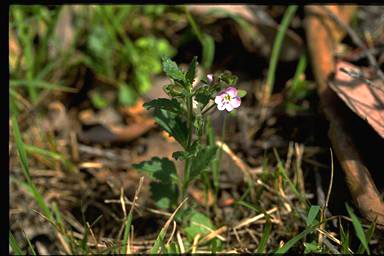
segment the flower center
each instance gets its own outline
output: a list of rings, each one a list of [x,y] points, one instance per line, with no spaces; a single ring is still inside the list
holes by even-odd
[[[225,94],[223,97],[223,101],[228,102],[232,101],[231,100],[231,96],[229,94]]]

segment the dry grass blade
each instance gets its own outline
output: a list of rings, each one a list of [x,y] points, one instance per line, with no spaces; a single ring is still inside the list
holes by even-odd
[[[242,221],[234,227],[234,229],[238,229],[244,226],[246,226],[260,219],[265,217],[265,214],[263,213],[260,214],[255,216],[251,218],[248,218]],[[279,208],[275,207],[266,212],[267,214],[271,214],[278,210],[278,209]]]
[[[199,232],[194,238],[192,246],[192,253],[196,253],[198,242],[199,244],[199,240],[201,236],[201,235]]]
[[[169,217],[173,214],[167,212],[161,211],[156,209],[143,207],[143,206],[137,203],[134,203],[135,207],[140,208],[141,208],[148,211],[149,212],[160,215],[168,217]],[[120,200],[114,199],[107,199],[103,201],[106,203],[120,203]],[[124,200],[125,204],[133,205],[133,202],[129,201],[126,197]]]
[[[227,229],[227,227],[225,226],[222,227],[216,230],[212,231],[205,237],[201,240],[203,242],[208,241],[214,238],[217,238],[223,241],[226,241],[226,239],[220,235],[222,233],[226,231]]]
[[[179,231],[177,231],[177,236],[176,234],[178,243],[180,249],[180,253],[183,253],[181,254],[185,253],[185,250],[183,242]]]
[[[172,240],[173,237],[175,233],[177,226],[176,221],[173,221],[173,228],[170,236],[166,244],[169,245]]]
[[[251,175],[249,166],[241,159],[235,155],[228,145],[220,141],[216,141],[216,145],[231,157],[231,158],[234,162],[240,169],[244,174],[247,179],[249,179],[252,177]]]
[[[156,240],[154,245],[151,250],[151,253],[158,253],[158,252],[163,241],[168,227],[173,219],[177,212],[181,207],[188,199],[188,197],[184,199],[175,210],[167,221],[164,225],[159,234]]]
[[[333,158],[332,148],[331,150],[330,148],[331,160],[331,176],[327,194],[324,204],[321,209],[320,222],[324,222],[323,221],[325,217],[325,213],[328,206],[330,196],[332,188],[334,171]],[[322,232],[319,232],[318,242],[320,246],[322,245],[323,241],[323,239]],[[323,230],[325,225],[325,223],[322,223],[320,226],[320,230]]]

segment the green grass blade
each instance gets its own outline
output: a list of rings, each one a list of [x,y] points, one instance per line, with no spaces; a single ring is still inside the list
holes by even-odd
[[[307,222],[307,226],[313,225],[312,224],[318,214],[320,210],[320,206],[316,205],[312,205],[310,208],[309,212],[308,213]]]
[[[10,87],[31,86],[29,87],[36,88],[49,89],[62,91],[65,92],[77,92],[77,89],[66,87],[61,85],[55,84],[48,82],[40,80],[10,80],[9,83]]]
[[[367,236],[368,238],[367,237],[368,242],[368,244],[371,239],[374,233],[376,226],[376,222],[375,222],[373,223],[372,223],[368,231],[367,232]],[[358,249],[357,252],[357,254],[363,254],[365,252],[365,248],[364,248],[363,244],[361,244]]]
[[[347,204],[346,205],[346,206],[348,213],[350,216],[351,217],[353,226],[355,230],[357,236],[364,247],[364,248],[367,252],[369,256],[370,255],[370,251],[368,246],[368,242],[365,235],[364,231],[360,222],[356,215],[354,213],[352,208]]]
[[[152,254],[156,254],[159,250],[160,247],[164,247],[164,239],[166,232],[166,230],[164,229],[162,229],[159,234],[155,242],[155,243],[150,252]]]
[[[30,241],[24,231],[23,229],[24,238],[25,237],[26,238],[29,248],[31,249],[32,255],[37,255]]]
[[[294,91],[298,90],[299,88],[298,89],[301,74],[303,74],[307,66],[307,58],[305,53],[302,53],[301,58],[300,56],[299,62],[296,69],[293,80],[292,89]]]
[[[280,254],[285,253],[300,240],[309,233],[314,231],[317,225],[316,226],[312,226],[308,227],[303,231],[302,232],[291,239],[275,252],[274,254]]]
[[[9,242],[14,254],[17,255],[25,255],[22,252],[22,251],[13,235],[11,231],[9,231]]]
[[[28,144],[24,144],[25,150],[30,153],[36,153],[44,156],[62,162],[63,164],[68,170],[73,171],[75,168],[73,164],[63,156],[61,154],[47,150],[37,147],[33,145]]]
[[[297,198],[299,198],[300,201],[308,206],[309,206],[309,204],[307,200],[301,194],[297,189],[294,183],[290,180],[283,164],[280,158],[276,149],[274,147],[274,153],[278,163],[278,169],[280,173],[283,177],[285,181],[287,181],[291,189]]]
[[[268,69],[267,82],[266,87],[267,85],[268,98],[272,92],[274,84],[275,76],[276,69],[282,44],[283,42],[284,36],[293,17],[298,7],[297,5],[292,5],[287,8],[287,9],[284,14],[282,21],[278,29],[278,33],[277,34],[274,42],[270,60]]]
[[[272,227],[272,223],[268,220],[267,221],[263,229],[263,231],[259,246],[257,250],[257,253],[265,253],[265,251],[268,239],[271,232]],[[265,216],[267,216],[266,214]],[[266,218],[268,219],[268,217]]]
[[[349,249],[350,238],[349,237],[349,232],[345,232],[340,222],[340,232],[342,244],[342,253],[345,254],[350,254]]]
[[[121,253],[123,254],[127,253],[127,247],[130,231],[131,224],[132,220],[132,212],[130,211],[128,215],[127,222],[126,220],[125,226],[123,238],[122,247]]]
[[[238,205],[240,205],[250,209],[254,211],[256,212],[254,213],[258,213],[261,212],[260,206],[259,208],[257,205],[253,205],[244,201],[240,200],[235,203]]]
[[[14,104],[14,103],[11,99],[11,111],[13,111],[13,114],[11,118],[13,133],[15,140],[16,145],[19,155],[24,175],[26,179],[28,184],[31,188],[33,195],[33,196],[47,218],[52,221],[53,219],[52,215],[49,209],[42,196],[38,191],[32,181],[30,177],[28,162],[26,152],[19,128],[18,123],[16,119],[16,110]]]

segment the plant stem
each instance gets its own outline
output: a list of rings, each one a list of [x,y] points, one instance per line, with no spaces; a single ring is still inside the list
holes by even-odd
[[[297,5],[292,5],[287,8],[287,9],[284,14],[282,21],[278,29],[278,32],[275,39],[272,51],[268,69],[267,81],[266,85],[267,87],[266,96],[269,100],[269,98],[273,89],[277,64],[278,61],[281,48],[285,33],[298,7]]]
[[[215,196],[217,199],[219,187],[219,178],[220,168],[222,156],[222,151],[223,151],[220,147],[217,153],[217,163],[214,169],[213,176],[214,182]],[[225,134],[226,124],[227,116],[225,113],[224,116],[223,125],[221,137],[221,142],[223,142]]]
[[[202,114],[203,115],[210,110],[216,105],[214,102],[213,104],[203,111]]]
[[[188,116],[187,120],[188,132],[188,136],[186,148],[186,151],[189,151],[191,146],[193,129],[193,116],[192,99],[192,93],[186,97],[187,108]],[[181,198],[185,198],[187,190],[188,185],[190,181],[190,166],[191,168],[190,160],[188,157],[185,161],[184,170],[184,177],[182,193],[183,197]]]

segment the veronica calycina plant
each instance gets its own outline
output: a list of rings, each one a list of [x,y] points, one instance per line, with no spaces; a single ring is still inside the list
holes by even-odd
[[[146,109],[154,109],[153,114],[156,122],[178,142],[184,150],[175,152],[172,155],[175,160],[184,160],[184,168],[183,175],[178,175],[174,162],[171,159],[155,157],[150,160],[134,165],[137,169],[147,172],[154,180],[151,184],[151,188],[152,196],[158,207],[165,208],[175,207],[177,203],[177,198],[181,199],[184,198],[189,184],[193,180],[199,177],[203,172],[207,170],[211,163],[216,157],[217,146],[213,145],[209,145],[204,141],[208,111],[216,106],[220,111],[224,110],[231,111],[240,106],[241,102],[240,96],[245,96],[245,91],[236,89],[237,76],[233,75],[230,71],[225,71],[221,73],[207,75],[207,79],[203,79],[201,83],[197,85],[194,84],[196,73],[197,61],[197,57],[194,57],[186,71],[182,70],[177,64],[165,56],[162,60],[163,69],[166,74],[172,83],[164,87],[164,90],[170,98],[159,98],[143,104]]]

